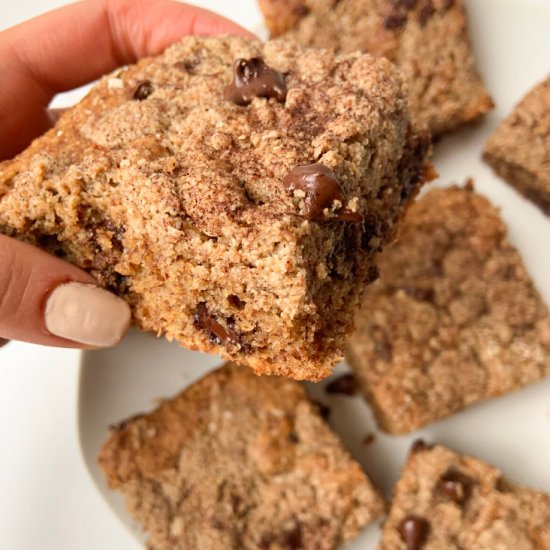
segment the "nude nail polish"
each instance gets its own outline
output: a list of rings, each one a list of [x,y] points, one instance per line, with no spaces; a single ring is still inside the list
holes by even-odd
[[[97,286],[74,282],[70,282],[59,286],[52,291],[46,303],[45,314],[45,322],[47,330],[53,335],[87,345],[99,347],[109,347],[118,343],[128,330],[131,318],[130,308],[125,301],[111,293]]]

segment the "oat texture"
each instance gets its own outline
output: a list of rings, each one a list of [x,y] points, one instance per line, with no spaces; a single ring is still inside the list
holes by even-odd
[[[512,112],[499,126],[487,142],[484,153],[484,158],[498,174],[525,196],[539,206],[546,214],[550,215],[550,75],[545,81],[537,85],[515,108]]]
[[[381,278],[366,293],[357,320],[357,330],[351,339],[348,356],[383,430],[393,433],[406,433],[458,411],[480,400],[504,394],[550,374],[550,319],[548,310],[535,288],[517,252],[507,239],[507,231],[495,207],[469,187],[432,190],[410,208],[395,246],[387,249],[380,257]]]
[[[0,231],[51,251],[90,272],[103,285],[129,301],[137,326],[194,349],[222,354],[263,373],[285,374],[297,378],[321,379],[341,357],[363,286],[376,277],[375,257],[423,179],[428,142],[412,130],[400,80],[390,63],[360,53],[342,57],[281,42],[264,44],[237,37],[200,38],[190,37],[157,56],[104,78],[79,105],[65,113],[53,129],[13,160],[0,164]],[[333,171],[345,195],[349,212],[364,219],[363,223],[336,220],[312,221],[303,215],[303,192],[289,192],[283,181],[295,166],[319,163]],[[234,60],[261,56],[269,67],[282,73],[288,89],[285,101],[255,97],[243,107],[225,98],[224,91],[232,81]]]
[[[378,56],[384,56],[397,64],[408,84],[408,97],[417,120],[436,135],[450,131],[460,125],[477,119],[493,107],[492,101],[484,87],[476,69],[468,32],[465,8],[461,0],[258,0],[272,36],[283,36],[310,47],[333,47],[339,52],[366,51]]]
[[[111,430],[110,437],[103,447],[99,459],[111,487],[124,493],[129,510],[149,534],[149,546],[155,550],[330,550],[357,535],[362,527],[384,512],[384,502],[359,466],[349,455],[319,414],[318,407],[308,400],[300,383],[285,378],[257,377],[249,369],[226,365],[197,382],[173,399],[164,402],[152,413],[132,418]]]
[[[389,517],[384,526],[380,550],[544,550],[550,547],[550,495],[513,484],[501,475],[499,470],[471,457],[459,455],[442,446],[417,445],[416,450],[412,451],[394,493],[394,499]],[[408,522],[409,528],[403,527]]]

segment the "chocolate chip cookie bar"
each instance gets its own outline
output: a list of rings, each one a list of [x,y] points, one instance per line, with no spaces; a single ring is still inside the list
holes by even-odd
[[[429,446],[419,441],[413,448],[394,492],[394,499],[389,517],[384,526],[380,550],[537,550],[550,549],[550,495],[514,484],[507,480],[498,469],[473,458],[459,455],[442,446]]]
[[[395,246],[386,249],[379,259],[381,278],[368,289],[357,317],[357,329],[350,341],[348,358],[383,430],[395,434],[408,433],[424,425],[452,414],[478,401],[513,391],[550,374],[550,318],[548,310],[534,286],[516,250],[507,239],[507,230],[496,209],[483,197],[475,193],[471,184],[464,188],[433,189],[410,208]]]
[[[197,350],[219,353],[261,373],[284,374],[299,379],[325,377],[341,357],[363,286],[376,277],[375,258],[428,172],[428,140],[412,127],[400,79],[389,62],[363,54],[336,56],[330,51],[306,50],[295,44],[259,42],[237,37],[188,38],[159,55],[105,77],[80,104],[62,115],[56,127],[14,160],[0,164],[0,231],[42,247],[89,271],[100,283],[129,301],[138,326]]]
[[[208,375],[172,399],[163,402],[154,412],[132,418],[113,428],[100,453],[99,460],[111,487],[124,493],[128,509],[148,533],[150,549],[159,550],[303,550],[307,549],[330,550],[357,535],[364,526],[384,512],[385,504],[360,467],[350,456],[322,418],[316,405],[309,401],[302,386],[297,382],[281,377],[258,377],[248,369],[228,364]]]
[[[332,47],[342,53],[365,51],[388,58],[398,66],[408,83],[408,95],[412,110],[418,121],[436,135],[451,131],[461,124],[475,120],[491,109],[494,105],[477,72],[468,33],[465,9],[463,0],[259,0],[271,37],[283,36],[310,47]]]
[[[550,215],[550,75],[545,81],[537,85],[515,108],[512,112],[500,125],[487,142],[484,152],[484,158],[496,173],[512,185],[521,193],[540,207],[546,214]]]

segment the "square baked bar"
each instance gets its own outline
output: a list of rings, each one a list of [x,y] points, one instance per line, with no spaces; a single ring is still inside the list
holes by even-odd
[[[380,280],[369,288],[357,317],[357,329],[351,339],[348,358],[383,430],[396,434],[410,432],[426,424],[454,413],[478,401],[513,391],[550,374],[550,318],[548,310],[535,288],[516,250],[507,239],[507,230],[496,209],[470,185],[464,188],[433,189],[410,208],[395,246],[387,249],[380,257]]]
[[[546,80],[538,85],[516,106],[512,112],[500,125],[487,142],[484,152],[484,158],[497,173],[521,193],[540,207],[546,214],[550,216],[550,75]]]
[[[350,456],[322,418],[316,405],[309,401],[302,386],[297,382],[281,377],[258,377],[248,369],[228,364],[208,375],[150,413],[134,417],[111,429],[110,437],[101,450],[99,460],[111,487],[124,493],[128,509],[149,534],[149,546],[155,550],[331,550],[357,535],[364,526],[384,512],[385,504],[360,467]]]
[[[378,550],[547,550],[550,546],[550,495],[511,483],[496,468],[470,457],[457,454],[442,446],[431,447],[419,441],[413,448],[394,492],[394,499],[388,520],[384,524],[382,540]]]
[[[237,37],[189,38],[158,55],[104,78],[79,105],[65,113],[54,128],[15,159],[0,164],[0,231],[50,251],[87,270],[103,285],[123,297],[131,304],[135,321],[141,328],[173,339],[190,348],[220,354],[263,373],[284,374],[299,379],[319,379],[329,374],[333,365],[340,360],[362,289],[376,277],[375,258],[423,180],[429,141],[412,128],[401,81],[390,63],[361,53],[340,57],[329,51],[305,50],[295,44],[259,42]]]
[[[476,69],[468,32],[465,8],[462,0],[258,0],[263,12],[272,37],[281,36],[289,38],[309,47],[332,47],[341,53],[364,51],[387,58],[396,64],[407,81],[409,101],[415,118],[435,135],[450,131],[460,125],[477,119],[493,107],[492,101],[484,87]]]

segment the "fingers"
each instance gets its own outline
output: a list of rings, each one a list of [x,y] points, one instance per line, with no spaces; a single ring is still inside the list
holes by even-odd
[[[131,316],[129,306],[121,299],[98,287],[91,276],[75,267],[34,247],[0,235],[0,335],[3,340],[8,339],[19,340],[47,345],[67,347],[109,347],[119,342],[128,329]]]
[[[170,0],[86,0],[62,8],[0,33],[0,62],[3,84],[0,88],[0,160],[11,157],[21,150],[35,137],[50,127],[52,121],[45,110],[55,93],[75,88],[89,82],[121,65],[132,63],[142,56],[157,54],[184,35],[251,34],[232,22],[205,10]]]

